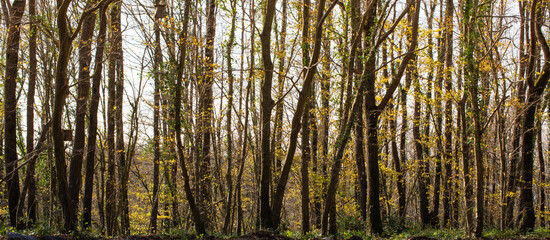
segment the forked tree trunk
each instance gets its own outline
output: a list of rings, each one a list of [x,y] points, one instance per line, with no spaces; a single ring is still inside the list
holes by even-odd
[[[79,189],[79,184],[81,177],[81,169],[82,161],[71,160],[69,178],[67,181],[67,169],[65,157],[64,132],[62,129],[63,123],[63,112],[68,91],[68,87],[67,69],[69,61],[72,43],[79,29],[78,27],[74,32],[70,29],[67,17],[67,12],[72,0],[59,0],[57,3],[58,12],[57,19],[59,38],[59,49],[56,66],[55,81],[55,97],[53,111],[52,128],[52,132],[54,147],[56,171],[56,175],[58,186],[58,198],[62,207],[64,219],[64,225],[63,229],[66,231],[73,231],[76,227],[77,218],[76,214],[78,201]],[[92,12],[85,12],[81,17],[85,17]],[[91,10],[88,7],[86,11]]]
[[[541,25],[537,23],[542,20],[542,7],[538,5],[540,1],[534,0],[531,6],[530,19],[536,19],[530,23],[530,31],[531,35],[530,44],[530,51],[529,64],[527,68],[527,74],[529,74],[526,80],[528,88],[526,99],[524,116],[522,120],[523,134],[520,168],[522,181],[520,195],[520,213],[518,217],[519,227],[522,231],[532,230],[535,225],[534,197],[533,196],[533,174],[534,156],[535,116],[541,100],[542,95],[550,78],[550,50],[541,29]],[[539,43],[545,58],[541,71],[535,77],[534,68],[537,61],[535,52],[538,50],[537,41]]]

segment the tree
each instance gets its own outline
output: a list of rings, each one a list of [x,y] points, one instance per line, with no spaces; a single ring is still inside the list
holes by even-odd
[[[260,212],[261,226],[264,228],[273,228],[274,226],[270,201],[270,190],[272,173],[271,172],[271,153],[269,143],[270,143],[271,125],[271,113],[274,103],[271,94],[273,71],[274,66],[271,57],[271,33],[275,12],[276,0],[267,0],[263,28],[260,35],[262,54],[262,58],[264,77],[261,86],[261,118],[262,122],[261,129],[261,170],[260,199]]]
[[[346,105],[344,112],[345,117],[342,121],[336,144],[337,148],[333,157],[333,164],[330,181],[327,192],[327,197],[323,219],[324,224],[327,222],[328,214],[327,210],[334,204],[336,188],[339,178],[339,173],[341,166],[342,158],[346,143],[349,137],[349,133],[356,117],[355,113],[359,107],[359,99],[362,90],[366,92],[366,99],[365,103],[366,109],[367,146],[368,198],[367,207],[369,210],[368,214],[369,218],[370,232],[376,234],[382,234],[382,220],[381,222],[379,195],[380,191],[379,176],[378,153],[378,122],[380,113],[384,110],[390,100],[400,81],[409,62],[413,57],[417,45],[418,27],[419,1],[415,2],[410,2],[404,12],[395,20],[394,25],[379,38],[375,40],[371,38],[371,45],[365,48],[369,49],[362,78],[356,94],[353,98],[349,94],[346,100]],[[374,53],[382,43],[395,28],[396,24],[402,19],[407,12],[414,15],[411,28],[412,39],[409,43],[409,48],[403,59],[384,96],[377,106],[375,96],[376,92],[374,87],[375,81],[375,69]],[[368,32],[375,28],[374,19],[377,7],[376,1],[371,1],[368,6],[366,12],[363,17],[360,29],[364,29]],[[359,38],[355,35],[351,50],[355,48]],[[325,232],[326,227],[323,227],[323,232]],[[412,8],[416,12],[411,12]]]
[[[227,45],[227,53],[226,53],[229,83],[227,114],[226,130],[227,134],[227,161],[226,183],[228,188],[227,195],[223,233],[230,233],[231,210],[233,198],[232,163],[233,151],[233,138],[231,124],[232,126],[232,119],[234,92],[234,79],[232,63],[232,54],[233,46],[235,43],[236,17],[236,4],[237,4],[236,0],[232,0],[230,3],[232,19],[231,22],[231,28],[229,38]]]
[[[156,12],[155,16],[154,33],[155,40],[154,45],[154,55],[153,72],[155,79],[154,86],[155,90],[154,95],[154,118],[153,126],[154,130],[153,141],[154,154],[153,165],[153,184],[152,199],[153,199],[150,218],[150,233],[157,233],[157,217],[159,213],[158,209],[159,203],[159,192],[160,182],[159,182],[161,154],[160,150],[160,101],[162,74],[161,75],[162,67],[162,59],[161,42],[160,27],[162,19],[165,13],[165,9],[160,0],[155,1]],[[177,102],[181,101],[176,99]]]
[[[29,0],[29,15],[31,18],[31,24],[29,36],[29,78],[27,100],[27,154],[34,151],[34,120],[35,96],[37,72],[37,36],[38,32],[36,21],[36,0]],[[25,182],[29,182],[23,185],[28,185],[27,216],[28,216],[30,225],[36,222],[37,218],[36,184],[35,173],[37,156],[32,158],[28,165]],[[24,197],[23,193],[20,197]]]
[[[216,19],[216,4],[215,0],[207,0],[206,31],[205,39],[206,43],[204,52],[205,60],[205,75],[200,84],[199,111],[199,122],[201,145],[199,163],[199,205],[202,209],[203,217],[204,221],[210,221],[212,218],[213,210],[212,195],[211,191],[213,178],[210,165],[212,159],[211,150],[212,141],[213,97],[214,69],[214,43]]]
[[[302,117],[302,122],[301,133],[302,137],[301,142],[302,147],[301,168],[301,191],[302,225],[302,233],[305,234],[310,231],[309,216],[309,204],[310,200],[309,185],[309,163],[311,159],[310,137],[309,120],[311,106],[313,102],[308,99],[313,97],[309,96],[304,109],[305,112]],[[309,48],[310,48],[309,41],[310,17],[310,8],[311,2],[308,0],[304,0],[302,3],[303,12],[302,10],[302,60],[304,67],[308,67],[310,63]]]
[[[8,24],[8,37],[6,53],[6,62],[4,86],[4,147],[5,171],[5,176],[7,188],[8,206],[10,225],[18,228],[17,207],[20,192],[17,159],[17,152],[16,145],[17,141],[16,128],[17,130],[16,109],[17,102],[16,95],[16,82],[18,73],[18,69],[20,38],[20,28],[25,6],[25,0],[15,0],[9,10],[6,20],[9,18]]]
[[[180,32],[179,39],[179,48],[180,56],[179,54],[177,73],[175,100],[174,98],[175,121],[176,145],[179,162],[181,166],[184,183],[184,191],[191,211],[191,215],[195,225],[196,232],[200,234],[206,234],[206,227],[200,215],[200,212],[196,202],[195,198],[191,189],[187,165],[185,161],[181,136],[182,132],[181,127],[181,92],[183,73],[187,51],[186,46],[188,35],[187,31],[189,22],[189,13],[191,5],[191,0],[186,0],[185,4],[184,17],[185,20],[182,27],[183,31]]]
[[[446,101],[445,102],[445,120],[444,124],[445,128],[444,135],[444,150],[443,157],[445,174],[443,204],[444,209],[443,218],[443,222],[445,226],[450,227],[451,225],[452,191],[452,183],[453,179],[452,164],[453,159],[452,152],[452,144],[453,140],[452,137],[453,119],[452,112],[453,114],[452,106],[453,100],[451,97],[453,92],[452,77],[452,49],[453,37],[452,33],[453,29],[453,11],[454,7],[452,1],[446,1],[445,18],[445,67],[444,72]]]
[[[524,115],[522,121],[523,133],[520,169],[520,178],[522,181],[520,195],[520,215],[518,215],[519,229],[523,231],[532,230],[535,224],[535,217],[533,193],[533,176],[534,154],[535,115],[540,104],[541,97],[550,78],[550,49],[541,29],[539,22],[542,18],[542,12],[541,7],[538,7],[539,1],[535,0],[531,4],[530,15],[530,19],[536,19],[530,23],[530,39],[529,50],[530,54],[528,63],[526,83],[528,88],[527,89]],[[537,60],[536,56],[537,44],[541,48],[545,58],[543,66],[539,74],[535,74],[534,67]]]
[[[97,138],[97,129],[98,121],[97,117],[100,95],[100,85],[102,76],[103,62],[103,58],[106,38],[107,24],[107,18],[106,13],[109,3],[105,2],[100,6],[99,13],[99,31],[96,39],[97,44],[94,62],[94,72],[92,76],[92,85],[89,112],[89,118],[87,148],[85,174],[84,197],[83,201],[82,218],[83,228],[87,229],[91,227],[92,216],[92,206],[93,182],[94,178]]]

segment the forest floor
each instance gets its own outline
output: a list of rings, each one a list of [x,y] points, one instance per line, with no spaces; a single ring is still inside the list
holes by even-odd
[[[35,236],[16,233],[9,233],[4,236],[0,236],[0,240],[359,240],[382,239],[404,239],[415,240],[450,239],[457,239],[464,240],[477,238],[462,237],[452,233],[447,232],[447,234],[436,231],[431,231],[417,232],[418,235],[414,236],[407,232],[391,236],[383,237],[375,237],[366,235],[362,236],[354,235],[331,237],[291,237],[267,231],[258,231],[247,235],[227,237],[215,236],[198,237],[195,235],[173,236],[167,235],[136,235],[121,237],[107,238],[88,236],[64,235],[42,236]],[[494,232],[487,232],[484,237],[479,239],[511,239],[534,240],[545,239],[550,240],[550,232],[546,231],[539,231],[527,234],[519,234],[512,232],[500,232],[495,234]]]

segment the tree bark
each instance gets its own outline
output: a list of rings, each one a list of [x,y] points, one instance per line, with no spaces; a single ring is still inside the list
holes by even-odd
[[[274,224],[276,228],[279,225],[283,199],[286,186],[289,176],[296,148],[297,136],[301,126],[301,120],[304,113],[304,109],[310,93],[311,93],[313,78],[316,72],[316,67],[319,60],[323,33],[323,25],[324,21],[336,4],[338,2],[334,1],[326,11],[325,9],[325,0],[319,0],[316,11],[317,13],[317,19],[314,36],[314,45],[309,67],[305,75],[302,90],[299,95],[297,105],[292,119],[289,146],[285,159],[285,163],[278,182],[275,194],[272,204],[272,210],[274,218]]]
[[[304,108],[304,113],[302,117],[301,138],[302,155],[301,158],[301,198],[302,220],[302,234],[305,234],[310,231],[309,218],[309,203],[310,199],[309,194],[309,164],[311,156],[309,122],[309,113],[311,105],[310,97],[306,98],[306,102]],[[309,39],[310,17],[310,7],[311,3],[310,0],[302,0],[302,7],[302,61],[305,71],[310,62],[310,56],[309,52],[310,48]]]
[[[155,3],[156,10],[154,27],[155,45],[154,54],[153,73],[155,82],[154,83],[155,92],[154,93],[154,111],[153,130],[154,134],[153,139],[154,150],[153,177],[153,184],[152,199],[153,199],[150,218],[150,233],[157,233],[157,219],[159,212],[158,208],[159,202],[159,192],[160,184],[159,180],[160,170],[160,163],[161,159],[160,152],[160,101],[162,74],[162,55],[161,46],[160,25],[165,11],[164,6],[160,5],[161,0],[156,0]],[[175,102],[179,102],[177,98]]]
[[[10,224],[13,228],[18,226],[17,207],[19,200],[20,191],[19,186],[19,177],[17,167],[17,135],[16,131],[17,127],[17,117],[16,108],[17,104],[16,93],[16,83],[18,72],[19,51],[20,41],[20,30],[21,22],[25,7],[25,0],[15,0],[13,3],[9,12],[8,33],[5,65],[4,96],[4,146],[5,176],[7,188],[8,207]]]
[[[73,157],[70,168],[69,179],[70,198],[75,209],[75,215],[78,208],[79,198],[78,196],[82,185],[82,167],[84,158],[85,136],[85,126],[89,92],[90,86],[90,75],[91,51],[92,40],[93,36],[96,17],[94,13],[84,18],[82,25],[82,30],[80,35],[79,50],[79,73],[77,87],[77,92],[74,140],[73,145]],[[96,1],[91,1],[86,4],[86,9],[91,8]]]
[[[355,161],[357,169],[358,195],[358,202],[360,214],[363,221],[367,221],[367,209],[366,205],[367,199],[367,182],[365,162],[364,143],[364,127],[363,108],[360,108],[356,114],[357,120],[355,124],[354,131],[355,135],[354,144]],[[351,28],[352,32],[357,32],[361,34],[359,30],[361,18],[360,13],[361,3],[357,0],[353,0],[351,3]],[[363,72],[363,60],[359,57],[357,53],[361,53],[362,49],[360,45],[358,45],[356,50],[353,55],[350,56],[350,65],[355,67],[354,72]],[[357,104],[363,105],[363,93],[359,98],[360,103]],[[355,75],[356,81],[358,81],[359,76]],[[350,76],[354,76],[350,71]]]
[[[232,167],[233,159],[233,148],[232,121],[232,117],[234,94],[234,78],[232,64],[232,51],[235,40],[236,20],[236,8],[237,0],[231,0],[230,3],[231,7],[230,9],[232,17],[229,41],[227,44],[227,66],[229,85],[228,98],[226,130],[227,134],[227,159],[226,157],[227,167],[226,175],[227,193],[225,211],[225,217],[224,222],[223,231],[226,235],[231,232],[231,211],[233,199],[233,184],[232,177],[233,165]]]
[[[36,14],[36,0],[29,0],[29,16],[31,21],[31,25],[29,31],[29,80],[27,98],[27,153],[33,152],[34,140],[34,109],[35,93],[37,74],[37,36],[38,34]],[[35,154],[30,161],[27,170],[26,178],[28,180],[27,216],[29,219],[29,227],[36,223],[37,217],[36,183],[35,177],[35,173],[37,156]]]
[[[115,37],[114,48],[115,51],[110,54],[115,55],[116,67],[116,98],[115,102],[116,108],[115,114],[116,142],[116,157],[118,164],[118,188],[119,192],[117,196],[118,198],[118,213],[120,217],[120,234],[128,236],[130,232],[128,190],[129,169],[131,161],[126,162],[126,154],[124,140],[123,111],[124,79],[124,71],[122,41],[122,29],[121,22],[122,0],[114,5],[116,12],[116,18],[111,18],[111,24],[113,27]]]
[[[535,219],[533,189],[534,142],[535,124],[535,115],[539,106],[542,95],[550,78],[550,51],[546,40],[541,29],[541,25],[537,22],[542,20],[542,13],[537,0],[534,0],[531,4],[531,15],[530,19],[534,19],[530,25],[531,38],[530,43],[530,51],[529,64],[527,68],[527,74],[529,75],[526,80],[528,88],[523,121],[523,135],[520,167],[520,180],[522,178],[520,194],[520,214],[518,217],[519,229],[523,231],[532,230],[535,224]],[[536,60],[537,40],[545,56],[544,64],[535,79],[534,67]]]
[[[270,191],[272,178],[271,165],[272,164],[270,146],[270,138],[271,112],[274,102],[271,96],[272,81],[273,75],[273,63],[271,57],[271,34],[273,21],[275,14],[276,0],[267,0],[263,28],[260,35],[264,76],[261,87],[261,119],[262,123],[261,128],[261,148],[261,169],[260,192],[260,215],[261,227],[270,229],[275,227],[273,220],[272,210],[270,206]]]
[[[58,12],[57,19],[57,23],[59,38],[59,49],[56,66],[55,81],[55,96],[52,120],[52,132],[54,148],[56,171],[56,176],[58,184],[58,198],[63,210],[64,222],[63,230],[67,231],[71,231],[75,230],[77,217],[76,217],[78,193],[75,182],[81,178],[81,172],[76,170],[81,169],[82,162],[71,161],[69,181],[67,178],[67,169],[65,157],[64,132],[62,129],[63,123],[62,119],[65,102],[68,92],[68,85],[67,68],[70,56],[72,43],[79,29],[74,32],[70,29],[67,17],[67,12],[72,0],[57,0],[57,6]],[[88,14],[82,14],[85,18]],[[72,196],[77,196],[74,200]]]
[[[454,6],[451,0],[446,0],[445,19],[445,67],[444,71],[445,85],[445,120],[444,124],[445,128],[444,133],[444,150],[443,157],[445,173],[443,205],[444,209],[443,216],[443,222],[444,226],[449,227],[451,226],[452,190],[452,185],[455,178],[452,172],[452,137],[453,117],[452,103],[453,99],[451,98],[453,90],[452,79],[452,67],[453,37],[452,33],[453,29],[453,12]]]
[[[216,4],[215,0],[207,0],[206,29],[206,43],[204,55],[206,60],[205,65],[205,75],[200,86],[199,110],[200,114],[199,120],[201,144],[199,163],[199,205],[202,213],[202,217],[205,222],[210,222],[213,218],[213,211],[214,207],[212,201],[212,181],[213,177],[210,167],[212,159],[211,149],[212,145],[213,95],[214,65],[214,42],[216,18]]]
[[[184,15],[183,31],[180,32],[179,41],[179,49],[180,53],[178,62],[176,85],[176,92],[174,101],[175,119],[174,123],[175,125],[176,151],[177,149],[178,158],[182,171],[184,190],[191,212],[192,219],[195,224],[195,229],[198,234],[206,234],[206,228],[202,219],[201,220],[200,212],[198,207],[190,185],[190,181],[184,154],[184,148],[181,137],[182,133],[181,126],[181,97],[183,74],[187,52],[187,43],[189,19],[189,13],[191,5],[191,0],[186,0],[185,4]]]
[[[116,67],[117,62],[116,51],[116,37],[117,31],[111,23],[109,26],[109,38],[110,46],[108,76],[108,92],[107,115],[107,132],[106,136],[107,146],[107,176],[105,194],[105,209],[106,231],[107,235],[116,235],[118,230],[117,211],[117,195],[116,188],[117,184],[115,175],[116,173],[116,148],[115,144],[116,114]],[[118,15],[116,8],[121,5],[116,4],[111,7],[110,14],[110,18],[116,22],[116,19]]]
[[[89,118],[87,148],[85,173],[84,196],[83,201],[82,218],[83,228],[87,229],[91,227],[92,215],[92,203],[93,185],[96,153],[97,133],[97,127],[98,121],[97,117],[100,95],[100,89],[103,66],[103,58],[106,38],[107,24],[107,20],[106,11],[109,4],[103,3],[100,8],[99,13],[99,30],[97,38],[97,44],[94,62],[94,72],[92,76],[92,84],[90,105],[89,112]]]

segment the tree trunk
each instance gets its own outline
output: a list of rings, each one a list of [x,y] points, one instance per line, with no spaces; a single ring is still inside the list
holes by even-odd
[[[236,21],[236,8],[237,0],[231,0],[230,3],[231,7],[230,11],[232,16],[230,33],[229,37],[229,41],[227,45],[227,63],[229,86],[228,98],[227,115],[226,129],[227,135],[227,156],[226,160],[227,164],[226,180],[227,188],[227,196],[225,212],[225,216],[223,230],[224,233],[227,234],[231,232],[231,210],[233,199],[233,190],[232,173],[233,169],[232,165],[233,159],[233,138],[231,125],[232,123],[232,119],[234,87],[234,78],[232,64],[232,51],[235,39]]]
[[[114,26],[110,23],[109,39],[111,48],[110,48],[108,76],[108,92],[107,115],[107,150],[108,154],[107,161],[107,176],[105,193],[106,231],[107,235],[116,235],[118,230],[117,225],[117,209],[116,202],[117,197],[116,188],[117,184],[115,174],[116,171],[115,152],[116,104],[116,65],[117,61],[116,52],[116,35],[117,31]],[[115,20],[118,15],[116,8],[121,5],[112,5],[110,13],[110,19]]]
[[[544,183],[546,182],[544,154],[542,138],[542,119],[538,119],[536,128],[537,132],[537,152],[539,163],[539,182]],[[540,226],[543,227],[545,226],[546,208],[545,201],[546,203],[545,185],[539,184],[539,214]],[[546,107],[543,105],[541,107],[542,113]]]
[[[262,60],[264,72],[264,76],[261,87],[261,117],[262,123],[260,140],[261,138],[261,169],[260,192],[260,215],[261,227],[270,229],[269,228],[274,228],[272,212],[270,205],[270,191],[272,178],[271,165],[272,164],[270,146],[270,138],[271,112],[274,102],[271,97],[271,93],[273,73],[273,63],[271,57],[271,34],[273,21],[275,14],[276,0],[268,0],[266,6],[263,29],[260,35],[262,54]]]
[[[79,200],[79,194],[82,183],[82,166],[84,158],[85,134],[85,127],[88,98],[90,86],[90,77],[91,49],[92,40],[94,32],[95,20],[95,14],[92,14],[84,18],[82,25],[82,31],[80,36],[79,49],[79,73],[77,87],[77,101],[75,121],[75,129],[73,147],[73,158],[71,162],[69,174],[69,183],[70,198],[74,207],[75,215],[78,208]],[[91,1],[86,4],[86,9],[91,8],[96,1]]]
[[[443,157],[445,172],[445,174],[443,204],[444,209],[443,216],[443,222],[444,226],[449,227],[451,226],[452,191],[452,184],[454,180],[454,177],[452,173],[452,141],[453,143],[452,134],[453,118],[452,103],[453,99],[451,98],[453,90],[452,79],[452,54],[453,50],[452,45],[453,41],[453,37],[452,33],[453,29],[453,2],[450,0],[446,0],[445,19],[445,68],[444,72],[445,84],[445,111],[444,150]]]
[[[321,228],[322,218],[322,202],[325,198],[324,193],[326,190],[324,185],[327,174],[327,165],[329,157],[328,153],[330,120],[329,117],[331,112],[330,109],[330,88],[331,84],[330,79],[330,41],[325,40],[324,47],[325,57],[323,60],[323,72],[321,80],[321,90],[320,94],[321,98],[321,108],[319,109],[321,114],[320,119],[320,140],[321,142],[320,147],[320,170],[316,171],[319,178],[318,183],[315,188],[314,204],[315,206],[315,223],[317,228]],[[330,19],[328,19],[327,25],[330,24]]]
[[[279,225],[283,199],[291,168],[296,148],[297,136],[301,126],[301,119],[304,113],[305,104],[308,100],[312,87],[313,78],[316,72],[316,68],[320,55],[323,32],[323,23],[327,16],[338,2],[333,2],[327,10],[325,10],[325,0],[319,0],[317,7],[317,19],[314,37],[314,43],[313,50],[309,66],[304,78],[303,87],[299,95],[297,105],[292,119],[289,146],[285,159],[285,163],[278,182],[275,194],[272,204],[272,210],[274,218],[274,224],[276,228]]]
[[[16,108],[17,104],[16,93],[16,85],[18,69],[20,38],[20,30],[21,22],[25,7],[25,0],[15,0],[11,6],[8,27],[9,27],[8,34],[5,65],[4,96],[4,141],[5,176],[7,188],[8,208],[11,227],[18,227],[17,208],[19,200],[19,179],[17,167],[17,135],[16,131],[17,127],[17,117]]]
[[[214,63],[214,39],[216,19],[216,2],[213,0],[207,0],[207,16],[206,29],[206,43],[204,55],[206,60],[205,65],[205,75],[200,86],[199,110],[200,114],[199,120],[201,144],[199,163],[199,205],[203,214],[202,219],[208,223],[213,219],[214,207],[212,201],[212,174],[210,165],[212,160],[211,147],[212,143],[213,97]]]
[[[154,111],[153,130],[154,134],[153,139],[154,156],[153,163],[153,184],[152,199],[153,199],[150,218],[150,233],[157,233],[157,217],[159,213],[158,209],[159,201],[159,192],[160,184],[159,180],[160,170],[160,163],[161,159],[160,152],[160,101],[162,74],[161,75],[162,67],[162,55],[161,46],[160,25],[165,11],[164,6],[160,5],[160,0],[156,0],[156,9],[154,29],[155,42],[153,70],[155,92],[154,93]]]
[[[530,51],[529,64],[527,68],[527,82],[528,88],[523,121],[523,135],[520,167],[522,180],[520,195],[520,215],[518,216],[519,224],[519,229],[523,231],[532,230],[535,224],[535,219],[533,189],[534,142],[535,124],[535,115],[539,106],[542,95],[550,78],[550,50],[541,29],[541,25],[536,23],[542,19],[541,7],[537,6],[539,1],[535,0],[531,6],[531,15],[530,19],[534,19],[537,21],[532,21],[530,25],[531,38],[530,43]],[[535,78],[534,66],[537,60],[535,53],[537,49],[537,39],[543,51],[545,59],[544,64],[540,72]]]
[[[85,178],[84,194],[82,216],[83,228],[87,229],[91,227],[92,199],[95,162],[96,153],[97,131],[97,126],[98,122],[97,115],[99,105],[101,80],[102,76],[103,62],[103,58],[105,45],[107,25],[107,20],[106,11],[108,6],[103,3],[100,8],[99,13],[100,20],[99,23],[99,32],[97,38],[97,44],[94,62],[94,72],[92,78],[92,85],[90,106],[89,113],[89,120],[88,133]]]
[[[58,198],[63,210],[64,222],[64,231],[70,231],[75,230],[77,198],[73,201],[72,196],[79,196],[75,184],[69,185],[77,179],[81,179],[81,172],[77,170],[81,162],[71,161],[69,184],[67,178],[67,169],[65,157],[64,132],[62,129],[63,123],[62,119],[65,102],[68,92],[68,85],[67,68],[70,56],[72,42],[76,33],[72,33],[68,24],[67,13],[71,0],[59,0],[57,6],[58,10],[57,21],[59,37],[59,51],[56,65],[55,88],[55,97],[53,111],[52,128],[52,132],[54,147],[56,171],[56,176],[58,184]]]
[[[190,185],[190,181],[184,154],[183,149],[184,147],[181,138],[182,133],[181,126],[181,93],[182,89],[181,89],[183,77],[183,72],[187,51],[187,42],[188,32],[187,32],[189,21],[189,13],[191,5],[191,0],[186,0],[185,4],[183,29],[180,33],[179,40],[179,49],[180,53],[178,62],[176,85],[176,92],[174,102],[175,117],[174,121],[175,127],[176,151],[177,149],[178,158],[182,171],[184,190],[191,212],[192,219],[195,224],[195,229],[198,234],[206,234],[206,228],[202,219],[201,218],[199,209],[197,205]]]
[[[309,124],[309,113],[311,106],[310,96],[306,98],[306,102],[304,108],[304,113],[302,117],[301,138],[302,155],[301,158],[301,198],[302,220],[302,234],[305,234],[310,231],[309,218],[309,169],[308,169],[311,156],[310,142],[309,137],[310,133]],[[302,50],[302,61],[305,71],[310,63],[310,54],[309,52],[310,48],[309,40],[310,18],[310,7],[311,3],[310,0],[302,0],[302,45],[301,43]]]
[[[523,103],[525,100],[525,85],[524,83],[526,75],[526,64],[528,61],[528,57],[525,51],[526,41],[529,28],[525,18],[526,12],[526,2],[519,2],[520,22],[520,26],[526,26],[524,27],[520,27],[519,52],[519,68],[518,81],[516,81],[516,93],[514,101],[516,102],[514,110],[516,115],[514,119],[512,146],[509,169],[506,185],[506,200],[505,198],[506,205],[505,210],[503,213],[503,227],[508,228],[513,227],[514,215],[513,216],[515,202],[516,198],[513,193],[517,192],[519,172],[520,168],[519,164],[521,160],[520,155],[521,148],[520,144],[522,135],[521,118],[523,109],[519,103]]]
[[[356,114],[357,120],[354,129],[355,134],[354,145],[355,161],[357,169],[358,195],[358,202],[360,214],[363,221],[367,221],[367,209],[366,205],[367,199],[366,195],[367,193],[367,183],[365,163],[364,144],[364,126],[363,110],[361,107]],[[356,32],[360,33],[359,30],[361,18],[360,13],[361,3],[357,0],[353,0],[351,3],[351,26],[352,32]],[[356,51],[350,58],[354,62],[349,64],[355,67],[354,72],[362,72],[363,68],[362,59],[357,56],[357,52],[361,53],[362,49],[359,44]],[[363,95],[362,93],[358,100],[361,106],[363,103]],[[359,78],[359,76],[355,76],[355,78]]]
[[[36,57],[37,53],[37,34],[36,4],[36,0],[29,0],[29,15],[31,22],[31,26],[29,32],[29,80],[27,96],[27,154],[33,152],[34,140],[34,107],[37,72],[37,61]],[[30,161],[27,170],[26,178],[28,181],[27,217],[29,218],[29,227],[36,223],[37,217],[36,185],[35,174],[37,156],[35,154]]]
[[[129,169],[131,161],[126,162],[126,156],[124,140],[123,111],[124,79],[123,51],[122,46],[122,31],[121,22],[122,0],[114,5],[116,12],[116,18],[111,18],[111,24],[116,32],[112,32],[115,36],[114,54],[116,59],[116,108],[115,124],[116,126],[116,157],[118,164],[118,186],[119,192],[117,196],[118,198],[118,211],[120,218],[120,234],[128,236],[130,233],[129,213],[128,190]]]
[[[281,99],[284,95],[285,77],[286,77],[285,66],[286,54],[287,16],[287,4],[288,6],[287,0],[282,0],[282,24],[281,29],[279,34],[280,38],[278,45],[278,51],[277,56],[279,56],[278,77],[278,83],[277,81],[278,88],[277,99]],[[276,107],[275,121],[274,128],[274,138],[272,138],[272,155],[274,156],[275,168],[277,174],[281,174],[280,173],[282,166],[283,151],[282,147],[283,137],[283,109],[284,105],[283,102],[279,102]]]

